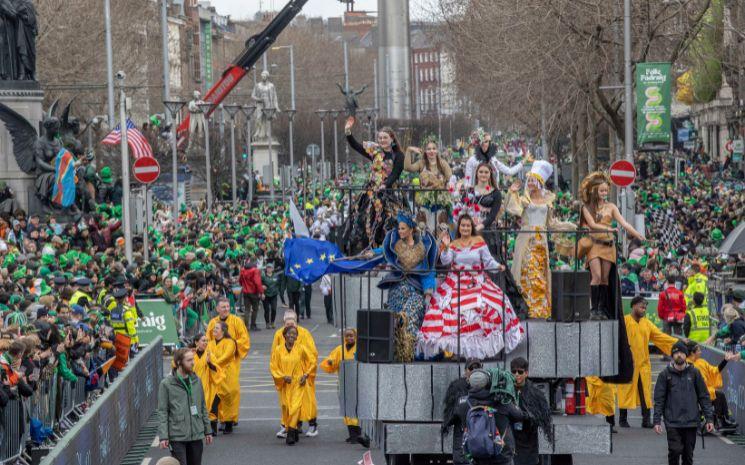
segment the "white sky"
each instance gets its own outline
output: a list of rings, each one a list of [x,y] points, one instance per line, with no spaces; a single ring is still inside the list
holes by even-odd
[[[260,10],[262,4],[264,10],[280,10],[287,2],[287,0],[211,0],[212,5],[215,6],[219,14],[229,15],[235,19],[242,19],[248,17],[252,17],[256,12]],[[345,4],[340,3],[336,0],[309,0],[303,9],[302,14],[312,17],[323,16],[323,17],[336,16],[341,16],[345,9]],[[359,10],[376,11],[378,0],[357,0],[355,3],[355,10]],[[429,0],[411,0],[410,11],[414,20],[417,16],[418,6],[425,4]]]

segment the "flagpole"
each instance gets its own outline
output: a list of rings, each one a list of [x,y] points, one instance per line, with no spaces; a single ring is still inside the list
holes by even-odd
[[[129,158],[126,109],[126,97],[124,87],[125,74],[122,72],[118,72],[117,77],[120,89],[120,127],[121,141],[122,185],[123,196],[122,197],[122,223],[124,231],[125,247],[125,256],[128,262],[131,263],[133,251],[132,248],[132,236],[130,210],[130,188],[129,165]]]

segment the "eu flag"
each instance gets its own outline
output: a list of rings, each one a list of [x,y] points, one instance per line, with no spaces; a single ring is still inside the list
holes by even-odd
[[[335,244],[327,241],[323,241],[302,237],[286,239],[284,245],[285,274],[305,284],[311,284],[320,279],[323,275],[331,273],[355,273],[370,270],[383,261],[381,256],[368,260],[347,260]]]

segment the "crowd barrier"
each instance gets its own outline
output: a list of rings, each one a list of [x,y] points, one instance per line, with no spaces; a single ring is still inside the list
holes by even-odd
[[[125,456],[130,446],[135,440],[140,430],[157,406],[157,398],[158,386],[163,376],[163,340],[159,337],[135,357],[80,419],[57,443],[47,456],[41,461],[41,465],[63,465],[76,464],[81,465],[118,464]],[[80,392],[73,388],[70,392],[73,405]],[[66,407],[63,403],[62,410]]]
[[[722,374],[723,380],[723,391],[727,399],[729,407],[739,426],[737,432],[742,435],[745,435],[745,361],[739,361],[735,362],[730,362],[726,365],[725,370]],[[712,364],[717,365],[723,360],[725,353],[719,349],[707,346],[702,346],[702,357]]]

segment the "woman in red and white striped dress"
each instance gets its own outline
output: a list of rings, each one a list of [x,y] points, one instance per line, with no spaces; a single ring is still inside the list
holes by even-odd
[[[477,358],[482,360],[496,357],[503,348],[510,353],[524,338],[524,330],[508,298],[498,286],[492,281],[484,270],[505,270],[504,265],[499,264],[491,255],[483,238],[475,233],[474,222],[470,216],[462,214],[457,223],[456,239],[452,243],[446,231],[441,238],[441,259],[443,264],[451,266],[451,270],[431,298],[418,339],[417,351],[426,358],[434,357],[441,353],[451,353],[462,358]],[[460,332],[460,345],[457,339]]]

